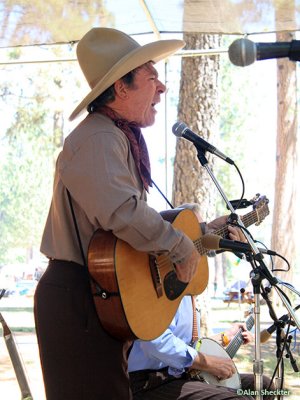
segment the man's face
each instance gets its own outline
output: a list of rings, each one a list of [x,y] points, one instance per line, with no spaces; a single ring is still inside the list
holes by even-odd
[[[160,95],[165,92],[166,88],[164,84],[159,80],[157,71],[151,63],[147,63],[136,71],[134,78],[134,84],[132,87],[128,87],[128,97],[127,101],[128,111],[128,120],[136,122],[141,127],[146,127],[152,125],[155,121],[155,113],[156,115],[155,105],[160,102]]]

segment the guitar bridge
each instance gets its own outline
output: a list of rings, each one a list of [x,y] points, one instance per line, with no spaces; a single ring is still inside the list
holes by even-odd
[[[152,279],[155,290],[158,298],[163,296],[163,292],[161,278],[159,270],[157,263],[157,260],[155,256],[149,255],[149,262]]]

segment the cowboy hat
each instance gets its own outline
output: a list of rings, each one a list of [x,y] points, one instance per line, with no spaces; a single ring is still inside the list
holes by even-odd
[[[107,28],[93,28],[80,40],[77,46],[77,58],[83,73],[91,89],[87,96],[79,104],[72,113],[69,119],[72,120],[85,110],[88,105],[115,82],[132,70],[140,66],[149,61],[157,62],[169,56],[184,46],[183,40],[162,40],[150,43],[143,46],[139,44],[132,38],[126,34],[115,29]]]

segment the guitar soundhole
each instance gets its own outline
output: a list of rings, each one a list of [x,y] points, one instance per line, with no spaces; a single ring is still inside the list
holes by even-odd
[[[165,276],[164,281],[164,287],[165,293],[168,299],[170,300],[174,300],[178,298],[183,292],[188,284],[189,283],[185,283],[178,280],[177,277],[176,273],[173,271],[171,271]]]

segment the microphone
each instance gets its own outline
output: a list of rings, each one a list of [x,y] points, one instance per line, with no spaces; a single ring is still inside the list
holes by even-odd
[[[203,247],[209,250],[216,250],[223,249],[231,251],[235,253],[247,253],[252,252],[251,246],[247,243],[232,240],[224,239],[220,236],[215,234],[204,234],[201,240]],[[261,253],[270,255],[274,256],[278,254],[273,251],[262,248],[257,248]]]
[[[222,159],[230,164],[234,165],[234,161],[233,161],[215,147],[206,141],[189,129],[185,123],[178,121],[173,125],[172,130],[175,136],[180,137],[182,137],[192,142],[196,147],[209,152],[216,155]]]
[[[261,343],[264,343],[268,341],[277,328],[277,326],[283,325],[287,323],[289,319],[289,315],[287,313],[279,318],[278,322],[275,323],[266,329],[262,330],[260,333],[260,339]]]
[[[245,67],[253,63],[257,60],[263,60],[268,59],[289,57],[291,61],[300,61],[300,40],[292,40],[291,42],[259,43],[255,43],[248,39],[237,39],[230,45],[228,50],[230,62],[231,61],[233,65]]]

